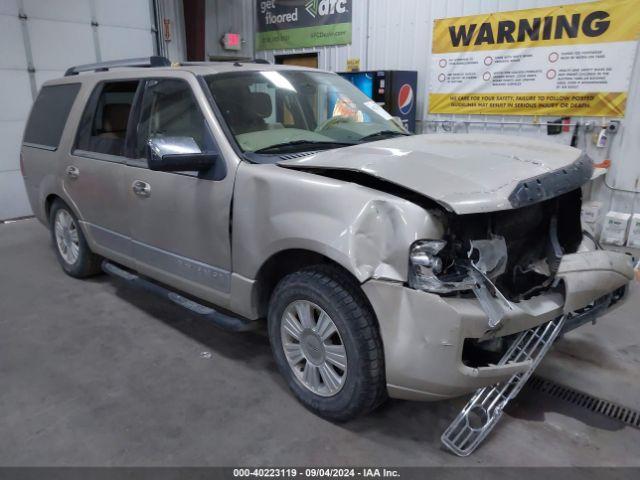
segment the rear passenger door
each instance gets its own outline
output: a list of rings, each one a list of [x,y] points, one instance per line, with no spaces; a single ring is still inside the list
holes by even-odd
[[[162,172],[149,170],[147,163],[147,146],[149,139],[161,139],[169,142],[197,144],[202,153],[219,153],[218,147],[203,110],[209,106],[195,77],[190,74],[185,78],[146,79],[141,100],[134,150],[129,161],[126,184],[128,188],[128,211],[134,255],[140,272],[176,288],[224,307],[229,300],[231,263],[230,246],[230,211],[233,188],[233,172],[228,172],[224,158],[220,156],[216,165],[207,172]]]
[[[33,211],[42,222],[49,223],[44,206],[42,192],[50,193],[52,189],[50,182],[52,178],[59,179],[57,160],[61,157],[66,158],[69,142],[63,136],[64,131],[70,132],[75,129],[75,124],[67,127],[67,123],[75,123],[68,119],[76,117],[73,113],[73,108],[81,88],[81,83],[67,83],[43,86],[32,108],[25,130],[21,152],[23,177]],[[9,192],[0,192],[0,202],[4,196]]]
[[[129,266],[134,266],[129,232],[128,217],[126,213],[128,193],[125,182],[125,170],[126,166],[125,145],[132,109],[141,82],[137,80],[107,81],[97,84],[88,101],[80,121],[74,147],[64,166],[63,177],[65,191],[74,204],[93,250],[97,253]]]

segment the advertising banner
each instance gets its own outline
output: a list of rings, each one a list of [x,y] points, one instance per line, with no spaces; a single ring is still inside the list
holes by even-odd
[[[640,32],[640,0],[604,0],[596,2],[444,19],[434,21],[429,107],[429,113],[467,114],[600,116],[618,117],[624,115],[628,90]]]
[[[256,50],[274,50],[346,44],[351,43],[352,29],[352,0],[257,0],[256,45]]]

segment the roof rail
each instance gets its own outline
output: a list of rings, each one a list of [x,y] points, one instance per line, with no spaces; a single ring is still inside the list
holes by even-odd
[[[70,76],[79,74],[80,72],[97,71],[107,71],[112,68],[129,67],[160,67],[171,66],[171,62],[166,57],[160,56],[153,56],[149,57],[126,59],[103,62],[74,66],[66,70],[65,76]]]
[[[239,64],[247,63],[264,64],[272,64],[267,60],[259,58],[247,58],[243,59],[231,58],[224,59],[219,57],[218,59],[207,61],[192,61],[180,62],[179,65],[184,66],[206,66],[212,63],[223,62],[233,62]]]

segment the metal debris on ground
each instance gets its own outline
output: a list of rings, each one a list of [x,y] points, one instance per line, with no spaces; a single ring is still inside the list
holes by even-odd
[[[200,353],[200,358],[207,359],[213,358],[211,352],[205,351],[204,351]]]
[[[547,323],[526,331],[522,331],[498,363],[498,365],[504,365],[521,362],[531,362],[528,370],[514,374],[508,380],[489,387],[484,387],[478,390],[443,434],[441,440],[446,447],[458,456],[469,456],[492,430],[498,422],[507,403],[517,395],[548,351],[562,330],[566,317],[562,316]]]

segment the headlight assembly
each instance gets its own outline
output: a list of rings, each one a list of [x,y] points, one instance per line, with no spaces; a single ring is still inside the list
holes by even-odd
[[[442,270],[442,260],[438,255],[446,245],[446,241],[442,240],[423,240],[413,244],[410,254],[410,259],[413,264],[431,270],[436,274],[440,273]]]
[[[409,255],[409,284],[411,288],[439,294],[470,290],[478,299],[481,307],[488,317],[488,328],[494,329],[499,327],[505,315],[514,308],[506,297],[496,288],[489,275],[494,276],[502,274],[507,260],[506,242],[503,237],[496,236],[491,239],[470,241],[466,253],[466,258],[448,248],[446,240],[418,240],[411,245]]]
[[[438,277],[445,268],[448,260],[443,251],[448,243],[444,240],[420,240],[413,243],[410,249],[409,258],[410,269],[409,278],[409,284],[411,288],[428,291],[434,293],[447,293],[460,290],[467,290],[473,286],[473,281],[469,278],[464,279],[447,281],[447,279]]]

